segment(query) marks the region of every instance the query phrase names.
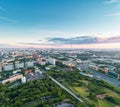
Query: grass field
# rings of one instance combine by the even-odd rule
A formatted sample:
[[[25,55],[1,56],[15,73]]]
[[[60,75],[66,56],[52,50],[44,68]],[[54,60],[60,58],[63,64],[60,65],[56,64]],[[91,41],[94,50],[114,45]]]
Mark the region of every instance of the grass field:
[[[115,105],[111,104],[113,103],[108,102],[105,100],[99,100],[98,98],[96,105],[97,103],[96,107],[115,107]]]
[[[79,93],[81,95],[85,97],[89,96],[89,92],[87,92],[86,93],[85,88],[81,87],[73,87],[75,91]]]
[[[91,100],[95,105],[97,107],[115,107],[115,105],[105,100],[102,100],[98,99],[97,101],[93,101]],[[79,93],[80,95],[85,97],[89,96],[89,92],[86,92],[84,87],[71,87],[73,88],[75,92]],[[116,93],[115,94],[116,96]]]
[[[67,82],[65,79],[62,79],[61,83],[69,89],[75,94],[80,97],[89,104],[93,104],[94,102],[95,106],[96,107],[115,107],[115,104],[117,104],[116,102],[110,103],[113,102],[105,99],[98,99],[97,100],[96,95],[103,94],[105,93],[106,94],[109,96],[111,96],[113,98],[118,98],[118,102],[119,102],[120,96],[120,94],[116,93],[119,92],[120,92],[120,89],[115,87],[113,87],[110,85],[102,81],[100,81],[94,80],[94,81],[90,79],[91,80],[85,79],[79,79],[79,78],[75,80],[74,78],[72,82],[71,79],[72,81],[71,76],[71,75],[69,76],[65,78],[67,78]],[[70,77],[70,79],[68,78],[69,77]],[[97,84],[98,81],[98,86]],[[68,81],[69,79],[70,81]],[[58,80],[59,82],[59,79]]]
[[[104,90],[108,93],[110,94],[108,95],[118,98],[120,98],[120,94],[117,93],[111,90],[107,89]]]

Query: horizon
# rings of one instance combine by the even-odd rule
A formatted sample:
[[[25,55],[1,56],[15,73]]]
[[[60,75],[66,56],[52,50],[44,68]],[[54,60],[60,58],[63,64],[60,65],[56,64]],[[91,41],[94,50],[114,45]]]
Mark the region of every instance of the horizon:
[[[120,33],[119,29],[120,21],[120,0],[97,0],[93,2],[91,1],[93,0],[56,0],[29,0],[29,2],[26,0],[0,0],[0,37],[1,35],[0,44],[0,48],[27,48],[31,47],[36,48],[70,48],[72,43],[72,48],[87,49],[120,49]]]

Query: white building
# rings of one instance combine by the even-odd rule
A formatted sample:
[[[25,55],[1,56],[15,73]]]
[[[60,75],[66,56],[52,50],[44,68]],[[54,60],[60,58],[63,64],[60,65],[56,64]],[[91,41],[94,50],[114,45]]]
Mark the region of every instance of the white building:
[[[56,63],[56,59],[52,58],[49,58],[48,61],[50,64],[55,65]]]
[[[33,67],[34,66],[34,62],[32,61],[28,61],[30,62],[26,62],[25,65],[27,67]]]
[[[42,74],[42,71],[39,71],[40,74]]]
[[[1,50],[0,55],[4,55],[4,52],[2,51]]]
[[[2,66],[0,66],[0,72],[2,72]]]
[[[16,59],[14,58],[10,58],[12,59],[7,59],[7,61],[8,63],[14,61]]]
[[[22,84],[23,83],[26,83],[26,77],[24,75],[21,79]]]
[[[3,68],[4,71],[13,70],[14,70],[14,68],[13,64],[7,64],[9,65],[4,65]]]
[[[77,63],[81,63],[83,62],[79,59],[77,59],[76,61]]]
[[[45,67],[46,70],[50,70],[52,68],[48,67]]]
[[[63,61],[62,63],[67,66],[71,66],[71,67],[75,66],[74,62],[72,61]]]
[[[42,61],[41,63],[40,61],[40,65],[46,65],[46,61]]]
[[[19,68],[17,69],[21,68],[24,68],[24,63],[22,62],[23,63],[19,63],[15,64],[15,68]]]
[[[13,74],[15,74],[19,72],[21,72],[20,68],[19,70],[17,70],[13,71]]]

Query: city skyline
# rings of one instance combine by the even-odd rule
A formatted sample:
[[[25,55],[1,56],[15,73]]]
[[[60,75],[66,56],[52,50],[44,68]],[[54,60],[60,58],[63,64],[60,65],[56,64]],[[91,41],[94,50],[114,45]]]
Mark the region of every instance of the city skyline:
[[[97,0],[93,2],[92,0],[37,0],[29,0],[29,2],[26,0],[18,0],[20,1],[14,0],[0,0],[0,38],[1,36],[0,43],[0,48],[25,48],[29,47],[40,48],[70,48],[71,43],[72,44],[74,49],[75,48],[120,48],[120,33],[119,29],[120,21],[120,0]],[[79,40],[75,41],[76,37],[78,39],[79,37]],[[90,39],[91,41],[88,40]]]

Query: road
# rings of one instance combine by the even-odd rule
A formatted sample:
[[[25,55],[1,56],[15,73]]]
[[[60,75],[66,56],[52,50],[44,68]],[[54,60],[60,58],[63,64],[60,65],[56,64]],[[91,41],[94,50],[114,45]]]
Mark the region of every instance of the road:
[[[75,95],[75,94],[68,89],[60,83],[55,79],[49,75],[47,74],[48,77],[54,82],[67,92],[71,95],[76,99],[81,102],[83,102],[83,100]]]
[[[115,78],[109,77],[111,76],[106,75],[103,73],[93,70],[87,67],[90,65],[86,64],[84,65],[78,66],[81,68],[86,71],[88,71],[92,73],[94,73],[92,74],[96,77],[100,77],[99,78],[106,81],[110,84],[111,84],[120,88],[120,80],[119,80]]]
[[[89,69],[89,71],[93,73],[94,75],[95,76],[100,77],[102,79],[115,86],[120,87],[120,81],[115,78],[110,77],[102,73],[95,71]]]

